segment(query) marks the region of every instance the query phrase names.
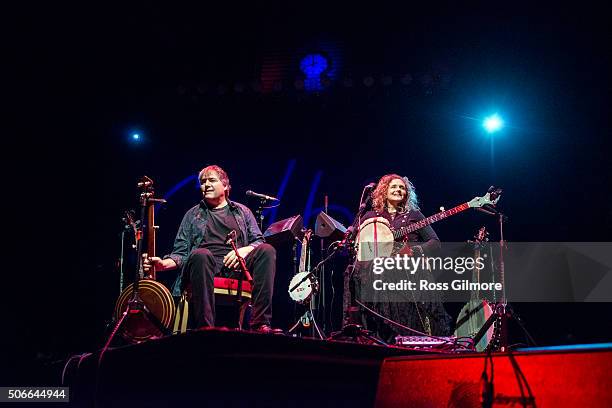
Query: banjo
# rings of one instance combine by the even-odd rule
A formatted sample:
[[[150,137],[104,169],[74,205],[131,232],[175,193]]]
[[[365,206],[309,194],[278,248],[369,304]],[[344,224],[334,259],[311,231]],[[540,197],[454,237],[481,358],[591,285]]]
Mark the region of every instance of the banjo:
[[[488,205],[492,205],[496,204],[500,197],[502,190],[498,188],[491,187],[487,193],[482,197],[476,197],[469,201],[446,211],[442,211],[429,217],[404,227],[397,229],[392,229],[388,220],[383,217],[375,217],[367,219],[360,225],[359,230],[355,244],[358,261],[369,261],[379,257],[387,257],[391,256],[394,249],[394,242],[399,241],[410,233],[423,228],[433,223],[459,213],[470,208],[480,208]]]
[[[479,291],[472,291],[470,295],[470,301],[463,306],[457,318],[454,336],[458,337],[469,337],[474,338],[493,314],[493,310],[489,302],[481,297]],[[486,350],[494,335],[495,328],[492,324],[480,339],[474,346],[477,351],[482,352]],[[477,233],[473,242],[475,247],[474,259],[480,258],[481,244],[488,241],[488,233],[483,226]],[[479,283],[481,270],[476,266],[472,272],[472,282]]]
[[[290,282],[288,291],[290,298],[298,303],[308,303],[313,295],[318,291],[318,282],[315,276],[310,272],[309,251],[309,245],[313,230],[308,229],[304,233],[301,250],[299,269]]]

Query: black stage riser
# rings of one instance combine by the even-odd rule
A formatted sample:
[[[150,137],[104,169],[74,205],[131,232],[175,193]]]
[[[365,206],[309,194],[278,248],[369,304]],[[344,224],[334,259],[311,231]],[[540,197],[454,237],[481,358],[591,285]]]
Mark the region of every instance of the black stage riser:
[[[214,330],[203,330],[106,351],[98,368],[98,353],[82,361],[78,370],[75,363],[69,367],[68,376],[74,402],[79,406],[113,407],[210,406],[332,406],[371,407],[374,403],[380,365],[386,356],[405,355],[407,351],[340,342],[328,342],[281,336]]]

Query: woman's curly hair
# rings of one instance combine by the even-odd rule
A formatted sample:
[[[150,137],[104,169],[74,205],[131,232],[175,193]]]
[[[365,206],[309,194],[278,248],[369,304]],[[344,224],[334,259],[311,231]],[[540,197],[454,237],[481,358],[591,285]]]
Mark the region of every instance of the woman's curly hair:
[[[399,179],[403,180],[404,184],[405,184],[407,193],[405,199],[400,204],[398,209],[401,213],[412,210],[419,210],[417,195],[413,184],[405,177],[395,174],[388,174],[381,177],[375,189],[372,193],[373,205],[373,209],[378,213],[383,212],[387,206],[387,197],[389,185],[392,180]]]

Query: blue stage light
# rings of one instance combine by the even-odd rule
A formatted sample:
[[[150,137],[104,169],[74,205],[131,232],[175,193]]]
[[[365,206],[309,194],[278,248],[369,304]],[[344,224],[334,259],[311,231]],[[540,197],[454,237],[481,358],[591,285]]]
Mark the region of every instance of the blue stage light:
[[[326,58],[319,54],[309,54],[302,59],[300,63],[300,68],[305,75],[309,78],[318,77],[328,68],[328,63]]]
[[[140,134],[138,133],[133,133],[132,135],[132,139],[136,141],[138,141],[140,138]]]
[[[320,54],[308,54],[300,61],[300,69],[306,76],[304,83],[306,91],[315,91],[324,89],[323,88],[321,75],[328,69],[329,65],[327,59]]]
[[[502,129],[504,125],[504,123],[501,117],[496,113],[484,119],[483,126],[488,133],[493,133],[498,131]]]

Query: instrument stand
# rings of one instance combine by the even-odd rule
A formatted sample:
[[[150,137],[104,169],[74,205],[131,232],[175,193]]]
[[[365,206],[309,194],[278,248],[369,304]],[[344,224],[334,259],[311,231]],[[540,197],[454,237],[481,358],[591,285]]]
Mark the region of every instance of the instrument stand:
[[[313,311],[315,307],[314,303],[319,291],[319,282],[315,274],[326,260],[321,261],[311,272],[305,272],[310,264],[310,253],[308,248],[312,231],[308,230],[304,230],[304,238],[302,248],[302,253],[300,257],[300,265],[297,269],[296,277],[300,273],[304,274],[300,281],[292,285],[293,279],[290,283],[289,292],[291,297],[293,292],[300,289],[300,285],[305,282],[309,281],[311,290],[310,294],[303,299],[294,299],[300,304],[304,305],[306,309],[304,313],[288,331],[288,333],[293,333],[299,327],[308,330],[311,338],[317,336],[322,340],[325,338],[317,324]],[[297,260],[297,252],[294,250],[295,258]]]
[[[145,176],[139,185],[145,188],[144,192],[140,195],[141,211],[141,219],[140,228],[137,233],[136,252],[137,252],[135,273],[134,276],[134,287],[132,295],[124,312],[119,320],[115,325],[100,354],[99,360],[101,361],[103,354],[110,345],[116,334],[129,316],[142,313],[146,319],[152,323],[163,335],[168,335],[172,333],[169,329],[165,328],[156,316],[151,313],[139,295],[139,282],[144,276],[142,261],[143,250],[142,237],[145,236],[145,231],[148,226],[145,221],[148,208],[151,204],[157,201],[152,198],[153,194],[149,188],[152,184],[152,180]]]
[[[318,308],[318,312],[317,316],[323,320],[322,324],[324,332],[326,329],[326,321],[327,323],[326,315],[326,285],[325,264],[322,264],[319,275],[320,279],[318,279],[318,288],[319,290],[313,300],[314,304],[315,315]],[[320,252],[319,256],[323,259],[325,258],[325,246],[324,239],[320,237]],[[329,210],[328,206],[329,200],[328,195],[324,195],[324,201],[323,212],[327,215]],[[333,285],[333,281],[331,284]]]
[[[526,329],[523,322],[509,304],[499,303],[494,305],[493,306],[493,313],[474,337],[473,343],[477,344],[487,332],[491,325],[495,324],[493,340],[489,346],[489,348],[497,347],[498,351],[504,352],[507,351],[508,345],[508,333],[507,326],[510,319],[514,320],[521,328],[527,336],[530,342],[537,344]]]
[[[369,331],[363,329],[360,325],[354,324],[348,324],[343,327],[341,331],[332,333],[326,340],[333,340],[345,337],[353,338],[356,342],[359,339],[366,339],[361,342],[373,342],[382,345],[387,346],[387,344],[380,340],[373,337]],[[338,252],[344,247],[338,246],[316,265],[314,269],[307,275],[303,277],[301,281],[295,284],[293,288],[296,288],[305,281],[310,278],[316,279],[315,273],[319,271],[322,266]],[[310,301],[307,303],[309,307],[306,313],[290,328],[289,333],[293,331],[301,324],[305,328],[304,322],[309,320],[313,321],[313,325],[321,339],[324,339],[322,333],[318,327],[313,315],[312,314],[312,307]]]
[[[152,323],[163,335],[168,335],[172,334],[172,331],[163,326],[163,325],[155,315],[149,311],[149,310],[138,294],[137,286],[135,284],[134,295],[130,300],[126,309],[119,320],[114,327],[110,335],[103,348],[104,351],[109,347],[114,337],[128,316],[135,314],[142,313],[146,319]]]
[[[325,265],[323,264],[319,272],[319,276],[317,277],[319,290],[314,298],[315,304],[313,308],[316,311],[318,308],[318,316],[323,319],[322,326],[325,331],[326,325],[326,318],[325,314],[326,308],[326,298],[325,294],[326,284]],[[320,257],[325,258],[324,240],[320,238]]]
[[[296,322],[288,331],[287,333],[293,333],[299,327],[310,331],[311,337],[315,337],[313,332],[315,332],[321,340],[324,340],[325,338],[318,326],[315,319],[314,315],[312,311],[312,303],[308,302],[306,311]]]
[[[509,319],[513,319],[520,326],[527,336],[530,341],[535,344],[535,341],[527,331],[522,321],[508,303],[506,298],[505,279],[504,249],[505,243],[503,233],[503,223],[509,218],[497,210],[489,209],[489,211],[495,211],[492,215],[498,216],[498,220],[500,232],[500,279],[503,289],[501,301],[492,305],[493,313],[474,337],[473,344],[478,344],[487,331],[495,323],[495,327],[492,341],[488,347],[491,349],[494,347],[499,351],[504,352],[508,350],[508,325]]]
[[[315,334],[322,340],[325,338],[317,324],[313,311],[313,301],[318,291],[318,280],[314,273],[321,264],[319,264],[314,270],[303,277],[301,281],[296,284],[293,289],[297,288],[304,282],[312,278],[313,291],[309,299],[301,303],[306,306],[306,311],[287,332],[291,333],[299,327],[301,327],[310,331],[310,336],[315,338]],[[289,291],[293,291],[291,287]]]

